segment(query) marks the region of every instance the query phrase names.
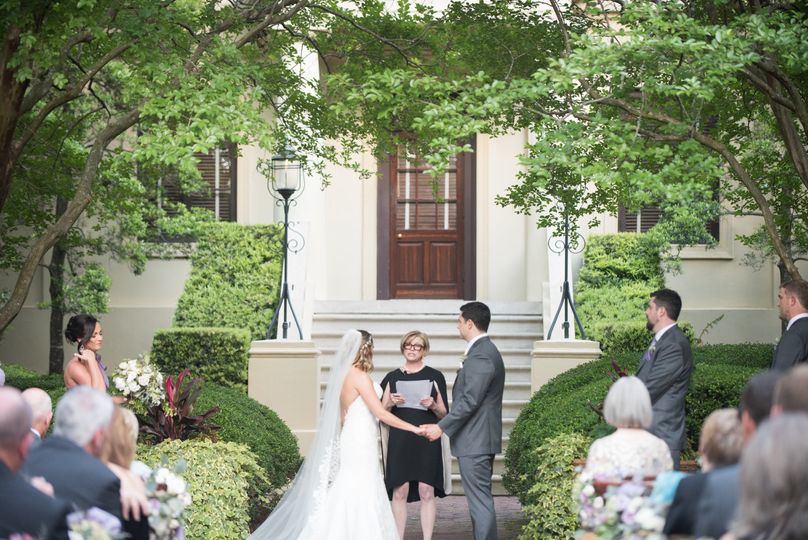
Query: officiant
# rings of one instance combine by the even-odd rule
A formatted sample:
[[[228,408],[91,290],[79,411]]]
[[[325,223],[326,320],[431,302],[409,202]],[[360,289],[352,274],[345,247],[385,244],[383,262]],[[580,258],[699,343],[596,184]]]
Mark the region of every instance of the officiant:
[[[431,539],[436,515],[435,497],[444,497],[451,492],[451,466],[448,440],[441,439],[431,442],[426,438],[401,430],[389,427],[389,438],[383,435],[385,482],[399,534],[403,539],[407,516],[407,503],[421,501],[420,510],[421,525],[424,539]],[[424,359],[429,351],[429,340],[427,335],[420,331],[410,331],[402,337],[399,347],[404,359],[403,366],[388,373],[381,382],[383,391],[382,404],[396,416],[415,425],[435,424],[448,413],[447,387],[444,375],[438,370],[424,364]]]

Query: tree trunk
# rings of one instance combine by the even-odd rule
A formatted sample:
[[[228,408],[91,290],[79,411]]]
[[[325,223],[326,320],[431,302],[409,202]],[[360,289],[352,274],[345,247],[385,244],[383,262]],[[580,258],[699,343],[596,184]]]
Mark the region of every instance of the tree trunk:
[[[49,374],[62,373],[64,356],[62,331],[65,312],[64,299],[64,276],[66,256],[66,252],[60,243],[56,243],[52,250],[51,260],[48,268],[50,276],[49,292],[50,296],[50,337],[49,360]]]
[[[61,242],[57,242],[52,249],[51,261],[48,267],[50,279],[49,291],[50,299],[50,327],[49,370],[49,374],[56,374],[63,373],[63,364],[64,358],[62,328],[65,313],[64,290],[64,279],[65,265],[67,253]],[[57,197],[55,214],[57,220],[66,211],[67,201],[62,197]]]

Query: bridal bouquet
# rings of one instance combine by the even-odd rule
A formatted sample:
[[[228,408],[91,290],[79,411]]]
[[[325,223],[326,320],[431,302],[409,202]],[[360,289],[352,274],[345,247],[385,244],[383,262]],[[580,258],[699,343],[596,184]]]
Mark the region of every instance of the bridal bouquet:
[[[113,540],[125,538],[121,530],[121,523],[116,517],[96,507],[83,511],[79,511],[72,513],[67,516],[67,523],[69,528],[68,535],[69,540]]]
[[[151,503],[151,513],[148,518],[151,531],[150,540],[184,540],[183,526],[185,509],[191,504],[191,498],[188,492],[186,483],[182,476],[187,468],[185,460],[179,460],[172,469],[168,468],[166,459],[164,456],[159,467],[151,472],[145,483],[147,496]]]
[[[138,358],[123,361],[116,370],[113,376],[113,383],[117,391],[129,401],[142,405],[144,409],[161,405],[164,399],[163,387],[164,383],[164,377],[152,363],[148,354],[142,354]]]
[[[665,506],[655,498],[651,497],[652,487],[639,480],[627,480],[617,485],[601,482],[590,474],[583,473],[576,480],[573,491],[578,510],[580,527],[576,538],[587,538],[594,534],[596,538],[609,540],[624,539],[639,539],[660,540],[664,538],[662,532],[665,521]]]

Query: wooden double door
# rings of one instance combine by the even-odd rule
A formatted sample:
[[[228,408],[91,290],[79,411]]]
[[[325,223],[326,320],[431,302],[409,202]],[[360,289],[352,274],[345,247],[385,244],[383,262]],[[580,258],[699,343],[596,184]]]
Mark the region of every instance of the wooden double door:
[[[473,154],[463,154],[452,158],[445,173],[434,179],[428,172],[426,164],[416,156],[409,155],[404,148],[382,163],[378,202],[379,222],[378,297],[382,299],[397,298],[474,298],[474,292],[474,175]]]

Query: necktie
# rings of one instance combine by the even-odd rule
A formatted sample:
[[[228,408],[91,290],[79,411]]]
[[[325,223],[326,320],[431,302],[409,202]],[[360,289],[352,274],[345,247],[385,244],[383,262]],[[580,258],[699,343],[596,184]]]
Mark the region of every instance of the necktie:
[[[650,361],[655,350],[655,348],[657,341],[655,336],[649,347],[646,351],[643,357],[643,361]]]

